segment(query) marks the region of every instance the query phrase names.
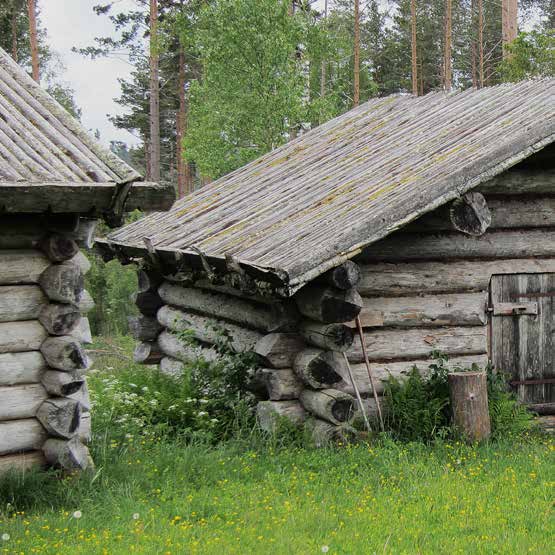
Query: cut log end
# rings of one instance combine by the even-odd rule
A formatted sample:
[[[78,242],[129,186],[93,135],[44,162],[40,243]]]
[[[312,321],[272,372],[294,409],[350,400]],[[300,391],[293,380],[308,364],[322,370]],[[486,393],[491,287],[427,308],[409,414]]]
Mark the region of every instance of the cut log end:
[[[89,366],[90,362],[78,340],[71,336],[62,336],[58,337],[48,337],[42,344],[40,350],[49,366],[56,369],[68,372],[72,372],[78,370],[86,370]]]
[[[76,242],[71,238],[66,235],[56,233],[47,236],[39,242],[39,247],[52,262],[62,262],[71,259],[79,252],[79,248]]]
[[[72,305],[64,304],[52,303],[43,308],[39,316],[39,320],[50,335],[65,335],[70,333],[78,323],[81,317],[79,310]]]
[[[149,342],[145,341],[138,344],[135,349],[133,358],[136,363],[140,364],[149,365],[153,365],[158,364],[162,360],[163,356],[158,346],[157,342]]]
[[[481,193],[475,192],[465,194],[461,199],[459,199],[453,202],[450,209],[450,215],[453,226],[455,229],[471,236],[479,236],[483,234],[491,224],[492,217],[485,198]]]
[[[91,465],[92,461],[87,447],[76,437],[68,441],[61,439],[48,439],[43,446],[43,451],[46,461],[50,464],[68,471],[79,470],[85,470]]]
[[[329,388],[342,381],[340,368],[344,363],[343,357],[337,353],[315,349],[305,349],[299,353],[294,362],[294,370],[298,377],[306,384],[314,388]]]
[[[63,398],[52,398],[44,401],[37,411],[36,417],[50,435],[57,437],[68,439],[73,437],[77,433],[80,424],[81,408],[80,404],[75,400]]]

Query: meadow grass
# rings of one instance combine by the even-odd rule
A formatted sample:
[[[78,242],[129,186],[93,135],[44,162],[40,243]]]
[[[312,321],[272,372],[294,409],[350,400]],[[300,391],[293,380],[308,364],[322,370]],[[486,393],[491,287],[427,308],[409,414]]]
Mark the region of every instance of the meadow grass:
[[[511,442],[470,447],[460,443],[398,444],[382,438],[371,444],[309,450],[274,438],[264,443],[257,433],[216,446],[165,435],[146,437],[122,433],[121,426],[112,425],[97,431],[92,449],[96,464],[95,472],[63,477],[54,473],[34,473],[10,477],[0,483],[0,539],[0,553],[181,554],[315,554],[324,552],[347,554],[390,553],[485,553],[553,553],[553,440],[539,436]],[[92,379],[93,388],[102,388],[102,380]]]

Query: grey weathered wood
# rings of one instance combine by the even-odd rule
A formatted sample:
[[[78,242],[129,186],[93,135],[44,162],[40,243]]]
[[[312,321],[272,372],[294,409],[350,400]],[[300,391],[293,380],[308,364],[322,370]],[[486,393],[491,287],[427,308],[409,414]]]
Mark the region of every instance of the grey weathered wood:
[[[409,360],[429,357],[433,351],[439,351],[450,356],[456,356],[479,355],[487,352],[487,326],[476,326],[472,327],[452,327],[423,329],[419,328],[398,330],[394,329],[366,331],[364,335],[369,361],[383,361],[404,359]],[[354,362],[363,362],[364,360],[360,342],[356,341],[347,354],[349,361]]]
[[[87,369],[90,364],[90,361],[82,348],[80,342],[73,337],[69,336],[60,336],[58,337],[50,337],[42,343],[40,350],[49,366],[56,369],[68,372],[73,372]]]
[[[450,219],[453,225],[454,229],[463,233],[474,236],[480,236],[487,230],[491,223],[491,213],[488,207],[486,200],[482,194],[478,192],[468,192],[459,199],[454,200],[450,207]]]
[[[371,297],[363,298],[364,306],[359,317],[363,327],[427,327],[450,326],[478,326],[487,323],[487,292],[483,291],[475,293],[443,294],[417,296],[409,297]],[[355,324],[350,324],[353,328]]]
[[[0,285],[29,284],[34,284],[38,283],[39,277],[50,264],[50,262],[41,252],[34,250],[0,250]]]
[[[254,352],[261,358],[263,365],[278,369],[287,368],[291,368],[298,353],[306,347],[304,340],[298,334],[292,333],[273,333],[264,336],[255,344]]]
[[[36,418],[26,418],[28,419],[15,420],[0,422],[0,455],[2,455],[40,449],[47,438],[48,434]]]
[[[552,377],[555,360],[554,354],[553,329],[554,310],[555,274],[521,274],[494,276],[491,283],[491,299],[494,307],[504,302],[519,305],[532,302],[537,304],[537,314],[529,313],[521,313],[517,315],[497,315],[492,317],[491,347],[493,364],[498,370],[503,372],[513,381],[539,380]],[[524,403],[544,403],[555,402],[555,384],[520,384],[516,386],[517,397]]]
[[[83,274],[78,266],[69,261],[60,264],[56,264],[48,267],[40,276],[39,283],[44,292],[51,301],[77,305],[80,301],[84,285]]]
[[[76,327],[81,317],[79,310],[76,306],[67,304],[55,303],[45,305],[40,312],[39,320],[50,335],[67,335]]]
[[[350,327],[344,324],[325,324],[318,322],[305,320],[301,322],[299,329],[300,333],[307,343],[324,349],[340,352],[345,352],[352,346],[354,338],[354,334]]]
[[[541,169],[530,170],[515,168],[503,173],[480,185],[480,190],[486,194],[497,194],[506,195],[554,193],[555,171],[553,168],[545,167]]]
[[[134,362],[139,364],[152,365],[158,364],[162,360],[163,355],[159,349],[157,342],[153,341],[144,341],[137,344],[134,351],[133,358]]]
[[[164,305],[164,302],[156,291],[148,291],[144,292],[134,293],[132,297],[140,312],[144,315],[148,317],[155,317],[158,310],[160,308]]]
[[[84,213],[93,212],[99,214],[109,211],[116,188],[115,183],[34,183],[30,184],[2,182],[0,186],[0,209],[8,213],[40,213],[52,211],[54,213],[79,212]],[[131,188],[125,203],[125,211],[131,212],[137,209],[145,211],[164,211],[169,209],[175,200],[175,190],[172,184],[158,184],[146,182],[135,182]]]
[[[157,342],[162,352],[167,356],[178,360],[186,364],[193,363],[200,358],[210,362],[218,360],[219,356],[215,349],[205,346],[197,345],[185,340],[181,339],[175,334],[169,331],[163,331],[158,337]]]
[[[455,372],[448,375],[449,390],[454,422],[455,427],[471,442],[486,440],[491,435],[491,427],[488,407],[487,378],[485,372]]]
[[[313,348],[306,348],[298,354],[294,361],[293,366],[295,372],[300,379],[309,386],[315,388],[329,388],[341,381],[341,369],[345,364],[343,356],[339,353]]]
[[[32,320],[33,321],[0,323],[0,353],[12,353],[39,350],[43,342],[47,337],[47,333],[43,326],[38,321]]]
[[[354,320],[362,308],[362,299],[356,290],[352,289],[343,291],[336,288],[308,285],[295,295],[295,300],[300,312],[305,316],[313,320],[325,323],[340,323]]]
[[[555,272],[555,258],[524,258],[520,259],[474,260],[432,261],[396,263],[382,263],[370,264],[362,266],[362,278],[358,288],[362,295],[371,296],[386,296],[413,295],[419,293],[441,293],[479,291],[487,290],[492,275],[497,274],[530,273]]]
[[[301,403],[305,409],[312,414],[334,424],[340,424],[351,421],[354,417],[356,411],[355,406],[356,401],[351,395],[334,389],[325,389],[317,391],[306,389],[300,395]]]
[[[83,386],[75,392],[68,395],[68,399],[69,398],[79,403],[82,412],[90,412],[92,407],[91,404],[90,394],[87,383],[86,378]]]
[[[162,283],[164,279],[163,275],[159,271],[150,269],[142,269],[137,272],[138,291],[142,293],[144,292],[157,290]]]
[[[241,327],[235,324],[222,322],[211,318],[194,314],[187,314],[180,310],[169,306],[163,306],[158,312],[157,317],[160,324],[169,329],[176,332],[183,332],[189,329],[194,338],[204,342],[214,344],[222,340],[222,330],[225,330],[231,340],[231,344],[236,351],[252,351],[258,341],[262,336],[259,332]]]
[[[52,370],[46,370],[41,377],[41,382],[45,389],[50,395],[64,397],[72,395],[81,389],[85,382],[84,378],[79,372],[74,373]]]
[[[46,441],[42,448],[46,461],[51,465],[67,470],[84,470],[93,465],[87,446],[86,448],[77,436],[69,440],[51,438]]]
[[[264,386],[269,399],[273,401],[298,399],[304,385],[292,369],[275,369],[261,368],[256,371],[256,378],[259,379]]]
[[[49,434],[52,436],[68,439],[74,436],[77,432],[79,428],[81,412],[81,407],[78,402],[67,398],[49,398],[40,405],[36,413],[36,417]]]
[[[327,284],[342,290],[348,290],[356,287],[360,279],[360,269],[356,263],[350,260],[349,260],[325,273],[316,280],[316,282]]]
[[[25,384],[21,385],[17,385],[0,387],[0,421],[29,418],[35,416],[39,407],[48,396],[47,392],[41,384]]]
[[[182,308],[187,311],[192,310],[213,318],[229,320],[243,326],[267,332],[279,331],[292,329],[298,320],[298,316],[292,305],[287,303],[262,304],[239,298],[189,287],[182,287],[165,281],[159,288],[159,293],[163,301],[167,304]]]
[[[89,292],[85,288],[81,294],[81,298],[77,304],[79,310],[83,315],[90,311],[96,306],[93,299]]]
[[[94,244],[94,238],[98,221],[97,219],[80,217],[78,223],[78,228],[68,235],[81,247],[88,250],[92,248]]]
[[[78,321],[77,324],[69,334],[69,335],[77,340],[82,344],[93,344],[93,339],[89,319],[83,315]]]
[[[63,234],[49,234],[39,241],[38,246],[43,253],[53,262],[62,262],[73,258],[79,251],[79,247],[73,239]]]
[[[181,361],[172,357],[164,356],[160,362],[160,371],[165,374],[170,376],[177,377],[182,376],[185,370],[185,364]]]
[[[307,414],[298,400],[285,400],[283,401],[263,401],[258,403],[256,411],[257,420],[261,428],[266,431],[272,433],[278,429],[282,419],[292,424],[299,425],[305,421]]]
[[[80,424],[78,432],[78,438],[82,443],[87,444],[91,442],[92,438],[92,420],[90,412],[82,412],[81,417]]]
[[[316,418],[308,418],[305,424],[305,428],[309,433],[313,444],[317,447],[323,447],[333,442],[348,443],[356,439],[357,431],[351,426],[347,424],[335,425],[327,421]]]
[[[0,386],[4,386],[28,383],[39,383],[42,373],[46,367],[46,363],[41,353],[37,351],[29,351],[31,352],[11,353],[0,354]]]
[[[383,394],[385,382],[391,377],[403,380],[410,373],[414,366],[418,367],[419,372],[424,375],[428,372],[430,364],[434,363],[433,359],[425,359],[423,360],[397,361],[387,362],[376,362],[370,363],[371,370],[376,386],[376,391],[379,395]],[[451,369],[468,369],[475,365],[484,369],[488,362],[488,354],[451,357],[447,363],[447,367]],[[359,364],[352,364],[351,368],[357,387],[362,395],[370,395],[372,391],[367,369],[365,363]],[[348,393],[354,395],[355,393],[349,377],[348,373],[341,371],[342,375],[343,381],[334,385],[334,388]]]
[[[42,467],[45,463],[45,459],[42,451],[29,451],[25,453],[20,453],[8,455],[0,456],[0,477],[5,474],[11,472],[23,473],[37,467]]]
[[[47,304],[48,300],[38,285],[12,285],[10,286],[0,286],[0,322],[34,320],[38,318],[41,311]]]
[[[458,233],[414,234],[415,233],[398,232],[368,247],[359,257],[362,262],[396,261],[426,259],[495,258],[529,258],[531,253],[539,257],[555,256],[555,229],[544,229],[518,230],[491,230],[478,237],[474,237]]]
[[[81,271],[82,275],[86,275],[90,270],[92,266],[91,263],[87,257],[83,252],[79,250],[68,262],[70,262],[78,266]]]
[[[138,316],[130,316],[128,319],[129,330],[131,335],[136,339],[140,341],[151,341],[155,340],[163,328],[158,322],[156,318],[149,317],[142,315]]]

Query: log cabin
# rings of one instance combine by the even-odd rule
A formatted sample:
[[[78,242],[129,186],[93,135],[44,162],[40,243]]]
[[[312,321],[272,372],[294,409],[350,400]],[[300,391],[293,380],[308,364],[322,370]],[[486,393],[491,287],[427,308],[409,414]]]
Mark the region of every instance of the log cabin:
[[[91,433],[90,407],[85,375],[91,363],[82,345],[91,341],[87,312],[95,305],[83,285],[83,277],[91,265],[79,248],[91,248],[97,219],[103,219],[111,225],[120,224],[125,212],[139,208],[146,210],[167,210],[174,200],[173,187],[144,182],[138,173],[90,137],[80,124],[72,117],[13,61],[10,56],[0,49],[0,472],[48,463],[66,470],[85,469],[91,462],[87,444]]]
[[[308,418],[319,435],[336,434],[354,411],[357,385],[368,411],[375,411],[387,376],[404,376],[414,365],[426,369],[435,350],[448,356],[453,367],[492,364],[505,374],[521,400],[539,413],[555,412],[554,344],[555,250],[555,79],[543,79],[447,94],[439,91],[419,98],[404,94],[374,99],[322,125],[177,202],[169,213],[154,214],[116,231],[97,246],[107,256],[141,264],[139,307],[143,315],[133,328],[141,343],[136,356],[149,363],[159,362],[163,372],[178,373],[201,354],[210,360],[216,358],[214,321],[227,330],[236,349],[257,352],[260,362],[259,376],[267,391],[258,411],[261,425],[269,429],[279,414],[299,423]],[[194,347],[180,341],[178,332],[189,328],[199,344]],[[370,380],[366,358],[375,382]]]

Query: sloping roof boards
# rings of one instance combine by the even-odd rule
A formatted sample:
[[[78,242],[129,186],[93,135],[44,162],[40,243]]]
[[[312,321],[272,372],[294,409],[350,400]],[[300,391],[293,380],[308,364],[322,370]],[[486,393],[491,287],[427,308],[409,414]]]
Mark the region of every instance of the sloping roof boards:
[[[260,158],[177,202],[169,213],[151,215],[110,234],[108,242],[135,255],[145,251],[145,241],[159,253],[177,252],[192,263],[198,263],[199,252],[211,263],[221,266],[226,257],[232,256],[248,271],[267,273],[281,282],[290,293],[323,272],[356,255],[365,247],[421,215],[457,197],[508,168],[555,140],[555,79],[545,79],[448,94],[435,92],[422,97],[398,95],[372,100]]]
[[[0,194],[0,211],[25,211],[37,212],[46,210],[59,211],[71,210],[75,197],[74,193],[79,193],[83,208],[89,210],[91,204],[100,210],[106,209],[112,202],[114,191],[119,186],[141,180],[141,175],[92,138],[80,123],[43,90],[6,52],[0,49]],[[147,189],[161,189],[156,184],[144,184],[141,188],[143,198]],[[153,208],[164,209],[170,208],[159,203]],[[68,193],[72,194],[73,200],[67,197]]]

